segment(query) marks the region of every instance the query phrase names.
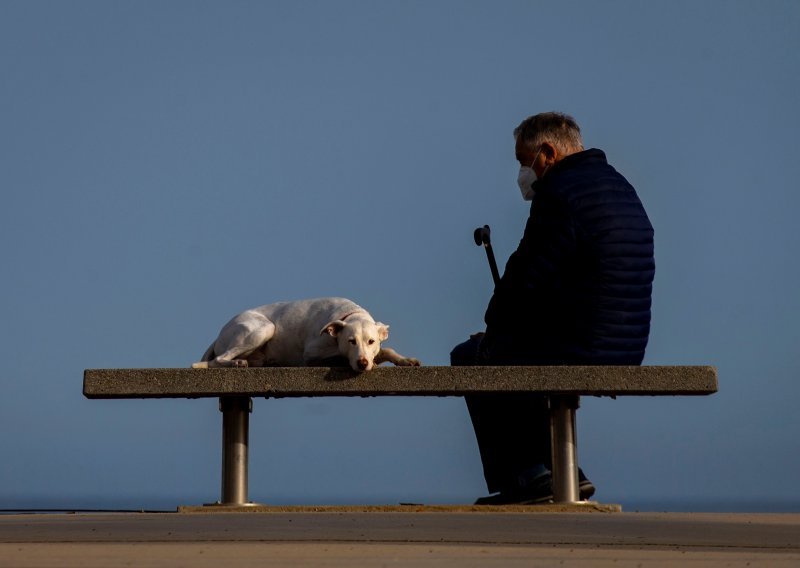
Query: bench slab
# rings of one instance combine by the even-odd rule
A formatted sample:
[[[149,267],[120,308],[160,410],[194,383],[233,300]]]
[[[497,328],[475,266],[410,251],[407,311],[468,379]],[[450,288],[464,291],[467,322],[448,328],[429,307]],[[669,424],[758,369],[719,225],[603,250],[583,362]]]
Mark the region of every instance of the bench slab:
[[[470,367],[424,366],[420,367],[379,367],[369,372],[360,374],[345,368],[311,367],[226,368],[212,369],[170,368],[135,369],[88,369],[84,371],[83,394],[91,399],[136,398],[190,398],[235,396],[275,397],[362,396],[462,396],[472,394],[535,392],[551,395],[608,396],[707,395],[715,393],[718,389],[716,368],[711,366],[481,366]]]

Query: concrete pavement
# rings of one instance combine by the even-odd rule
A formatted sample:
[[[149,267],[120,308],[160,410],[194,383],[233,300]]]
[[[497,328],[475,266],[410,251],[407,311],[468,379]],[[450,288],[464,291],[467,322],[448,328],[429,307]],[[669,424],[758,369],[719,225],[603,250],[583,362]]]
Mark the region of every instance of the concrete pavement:
[[[0,566],[154,566],[338,566],[669,566],[677,562],[706,566],[800,566],[800,514],[560,513],[518,511],[513,508],[500,512],[354,512],[346,508],[329,508],[325,512],[209,513],[28,515],[0,515]]]

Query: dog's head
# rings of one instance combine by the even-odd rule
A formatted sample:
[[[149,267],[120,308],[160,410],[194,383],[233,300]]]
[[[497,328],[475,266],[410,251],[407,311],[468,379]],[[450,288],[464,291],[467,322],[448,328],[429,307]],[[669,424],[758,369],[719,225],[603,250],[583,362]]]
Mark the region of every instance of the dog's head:
[[[375,365],[375,357],[379,354],[381,342],[388,338],[388,325],[360,319],[353,319],[347,321],[337,320],[330,322],[322,329],[321,334],[328,334],[337,340],[340,354],[347,358],[351,367],[357,372],[370,371]]]

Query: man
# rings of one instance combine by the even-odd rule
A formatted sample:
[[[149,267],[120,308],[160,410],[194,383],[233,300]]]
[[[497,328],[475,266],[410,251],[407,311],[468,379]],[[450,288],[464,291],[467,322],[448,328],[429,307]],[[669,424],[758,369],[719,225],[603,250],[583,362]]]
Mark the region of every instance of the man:
[[[584,150],[579,127],[572,117],[551,111],[527,118],[514,130],[516,158],[520,165],[518,183],[523,199],[533,202],[521,243],[509,259],[485,313],[486,331],[457,346],[450,355],[452,365],[641,365],[649,335],[652,284],[654,276],[653,229],[634,188],[606,160],[605,154],[597,149]],[[549,417],[546,397],[514,395],[476,395],[465,398],[475,430],[489,492],[495,494],[477,500],[478,504],[536,503],[552,500]],[[580,499],[588,499],[596,489],[579,470]]]

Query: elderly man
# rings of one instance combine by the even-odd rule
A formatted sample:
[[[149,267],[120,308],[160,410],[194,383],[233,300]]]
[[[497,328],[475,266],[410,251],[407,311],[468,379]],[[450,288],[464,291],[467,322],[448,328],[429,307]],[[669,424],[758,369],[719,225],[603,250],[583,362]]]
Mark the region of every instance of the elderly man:
[[[584,150],[580,130],[573,118],[560,113],[543,113],[527,118],[514,130],[516,158],[520,165],[518,184],[524,200],[533,202],[521,242],[509,259],[485,313],[486,331],[457,346],[450,355],[452,365],[641,365],[649,335],[652,284],[654,276],[653,229],[634,188],[607,162],[605,154],[599,149]],[[478,443],[489,492],[494,494],[477,500],[477,504],[539,503],[552,499],[550,438],[547,402],[545,397],[514,395],[474,395],[466,398]],[[592,483],[579,471],[580,499],[587,499],[596,491]]]

